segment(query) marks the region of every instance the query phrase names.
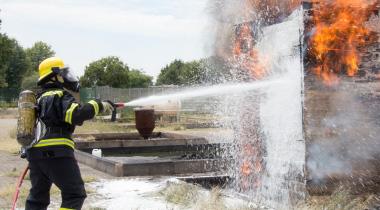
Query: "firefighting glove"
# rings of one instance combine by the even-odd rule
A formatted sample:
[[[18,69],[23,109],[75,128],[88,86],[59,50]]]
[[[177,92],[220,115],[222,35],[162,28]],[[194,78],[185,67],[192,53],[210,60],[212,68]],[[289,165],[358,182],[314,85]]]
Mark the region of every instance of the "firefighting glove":
[[[103,101],[102,103],[103,107],[103,109],[102,113],[112,112],[111,113],[114,111],[114,107],[112,103],[112,101],[111,103],[108,99],[107,101]]]

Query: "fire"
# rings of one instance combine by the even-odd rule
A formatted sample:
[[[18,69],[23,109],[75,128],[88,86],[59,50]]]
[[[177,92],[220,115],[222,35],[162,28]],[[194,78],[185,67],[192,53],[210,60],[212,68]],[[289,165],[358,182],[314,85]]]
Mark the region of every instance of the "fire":
[[[318,78],[322,79],[324,84],[328,86],[333,86],[339,84],[338,76],[334,72],[323,70],[327,68],[329,68],[325,65],[323,66],[318,66],[316,69],[317,74]]]
[[[245,142],[243,146],[242,157],[242,185],[243,189],[248,189],[254,186],[255,187],[261,186],[260,178],[261,168],[262,170],[261,148],[261,143],[260,141],[256,141],[256,142],[252,144],[248,144],[248,142]]]
[[[232,61],[239,70],[243,72],[244,78],[238,78],[245,80],[262,80],[267,75],[270,68],[268,64],[271,58],[270,55],[261,56],[254,48],[255,43],[254,38],[250,23],[242,23],[237,28],[235,42],[234,44]],[[242,149],[240,158],[241,186],[243,190],[248,190],[261,185],[260,179],[260,175],[262,167],[261,150],[261,141],[254,130],[246,130],[241,132],[242,145]],[[241,127],[245,127],[242,124]]]
[[[357,76],[363,55],[367,53],[365,49],[377,39],[368,26],[368,21],[371,17],[373,8],[378,8],[379,0],[312,0],[313,4],[313,20],[312,21],[313,33],[308,50],[309,58],[318,66],[322,66],[322,68],[315,68],[316,75],[328,86],[339,84],[339,80],[338,75]],[[235,42],[233,46],[233,62],[239,69],[243,70],[247,73],[251,80],[262,80],[270,71],[269,63],[271,55],[260,55],[254,50],[255,41],[254,32],[252,22],[248,22],[237,25]],[[300,6],[302,0],[281,1],[275,0],[245,0],[244,14],[242,16],[260,20],[265,24],[273,24],[281,20],[281,16],[288,15],[296,8]]]
[[[256,50],[254,50],[254,45],[255,43],[251,33],[251,28],[249,23],[244,23],[239,25],[237,38],[236,36],[233,52],[234,63],[242,70],[247,72],[253,80],[259,80],[263,79],[270,69],[268,64],[271,58],[271,55],[260,56]]]
[[[322,0],[315,7],[314,24],[315,22],[315,33],[312,40],[309,52],[314,60],[317,64],[323,66],[323,68],[317,67],[316,72],[317,76],[322,79],[326,85],[334,85],[339,82],[337,74],[345,74],[349,76],[355,76],[359,70],[359,66],[364,48],[373,42],[370,30],[365,27],[365,23],[371,15],[372,4],[376,1],[366,0],[334,0],[332,1]]]

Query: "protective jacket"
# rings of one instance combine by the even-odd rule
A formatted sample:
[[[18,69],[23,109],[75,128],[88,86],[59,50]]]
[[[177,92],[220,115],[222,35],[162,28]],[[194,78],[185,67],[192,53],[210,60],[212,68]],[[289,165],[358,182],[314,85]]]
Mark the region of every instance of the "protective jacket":
[[[104,109],[100,100],[92,100],[87,103],[80,105],[71,94],[67,91],[58,83],[51,83],[42,86],[43,89],[37,95],[37,99],[39,110],[37,116],[46,126],[46,133],[32,148],[28,150],[28,160],[39,159],[49,157],[61,157],[68,156],[73,157],[74,142],[72,140],[71,136],[75,129],[75,125],[82,125],[85,120],[91,119]],[[38,151],[47,151],[47,149],[55,149],[48,152],[42,153]]]

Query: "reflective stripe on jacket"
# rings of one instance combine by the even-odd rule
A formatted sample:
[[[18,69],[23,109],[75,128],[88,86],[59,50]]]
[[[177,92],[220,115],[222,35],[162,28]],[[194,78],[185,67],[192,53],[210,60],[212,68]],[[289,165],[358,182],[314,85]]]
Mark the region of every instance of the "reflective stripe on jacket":
[[[74,142],[72,140],[65,138],[58,138],[54,139],[46,139],[38,141],[38,143],[32,147],[38,147],[53,146],[62,145],[66,145],[74,149]]]

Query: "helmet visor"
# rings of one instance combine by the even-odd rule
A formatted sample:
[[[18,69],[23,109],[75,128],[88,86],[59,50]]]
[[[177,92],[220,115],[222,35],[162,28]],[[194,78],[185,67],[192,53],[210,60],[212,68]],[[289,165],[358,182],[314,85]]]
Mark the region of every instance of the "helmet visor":
[[[67,67],[61,69],[57,68],[52,68],[53,72],[54,72],[60,75],[64,78],[69,82],[79,82],[79,79],[74,72],[69,66],[65,66]]]

